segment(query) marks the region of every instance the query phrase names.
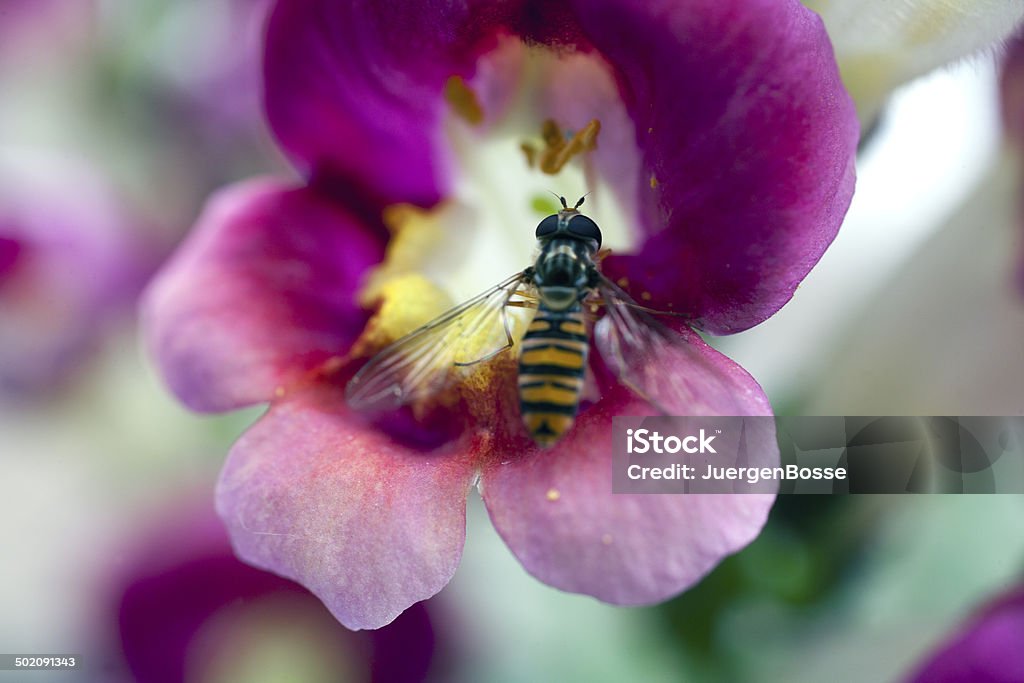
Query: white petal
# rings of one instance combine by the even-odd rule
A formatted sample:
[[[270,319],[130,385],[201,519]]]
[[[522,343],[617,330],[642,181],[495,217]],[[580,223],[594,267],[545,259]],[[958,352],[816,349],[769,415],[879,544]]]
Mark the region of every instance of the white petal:
[[[1024,4],[1018,0],[804,0],[804,4],[821,15],[832,40],[845,84],[856,102],[862,125],[872,122],[891,90],[902,84],[946,64],[996,45],[1008,38],[1024,17]]]

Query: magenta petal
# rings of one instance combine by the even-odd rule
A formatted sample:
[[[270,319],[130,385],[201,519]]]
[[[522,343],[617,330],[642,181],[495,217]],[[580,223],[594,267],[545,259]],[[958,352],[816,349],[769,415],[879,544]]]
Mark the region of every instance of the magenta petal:
[[[353,629],[378,628],[388,623],[409,606],[434,595],[446,585],[456,570],[464,543],[466,494],[476,473],[455,442],[442,451],[426,454],[395,444],[386,435],[345,411],[341,392],[308,392],[276,405],[234,445],[218,485],[217,508],[226,523],[237,554],[244,560],[297,581],[317,595],[343,624]]]
[[[478,55],[494,42],[490,29],[484,31],[484,23],[502,8],[503,3],[440,3],[436,2],[370,3],[334,2],[330,0],[281,0],[270,18],[265,61],[266,107],[269,122],[283,148],[306,174],[342,178],[386,202],[406,201],[424,205],[434,204],[441,196],[446,162],[439,150],[443,87],[450,75],[470,76]]]
[[[367,316],[354,299],[363,276],[383,255],[382,240],[335,203],[309,189],[294,189],[281,182],[265,180],[238,184],[211,199],[186,242],[149,287],[143,305],[143,321],[148,344],[170,386],[184,403],[196,410],[219,411],[268,400],[277,388],[294,380],[333,355],[343,354],[362,330]]]
[[[1017,588],[992,604],[979,614],[933,656],[910,680],[916,683],[1016,683],[1024,679],[1024,588]]]
[[[694,584],[726,556],[742,548],[759,534],[775,496],[760,494],[713,495],[613,494],[610,444],[613,415],[652,415],[652,407],[619,387],[581,415],[574,429],[554,448],[486,468],[482,474],[482,494],[495,527],[527,570],[540,580],[562,590],[588,594],[610,603],[634,605],[660,602]],[[697,340],[703,353],[720,370],[717,377],[705,376],[702,381],[735,387],[734,398],[715,403],[727,415],[764,415],[767,400],[754,380],[731,361]],[[707,414],[707,405],[690,411],[686,405],[671,406],[675,415]],[[664,364],[665,373],[684,373],[687,369]],[[777,445],[773,438],[761,446],[777,454]]]
[[[715,333],[737,332],[761,322],[785,304],[836,234],[852,197],[858,125],[853,104],[843,87],[821,19],[794,0],[748,0],[629,3],[622,0],[581,1],[579,16],[589,39],[617,71],[627,108],[634,120],[644,165],[657,187],[642,183],[640,203],[647,237],[638,256],[607,258],[605,270],[643,285],[655,302],[674,302],[675,309],[693,313],[697,326]]]

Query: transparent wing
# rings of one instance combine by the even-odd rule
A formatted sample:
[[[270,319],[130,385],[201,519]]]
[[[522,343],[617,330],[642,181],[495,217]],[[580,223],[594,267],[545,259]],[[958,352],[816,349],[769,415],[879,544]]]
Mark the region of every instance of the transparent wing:
[[[351,379],[346,388],[346,399],[353,408],[364,410],[384,410],[415,402],[442,391],[468,373],[474,365],[492,358],[512,346],[516,334],[524,329],[536,308],[535,288],[527,279],[527,270],[505,280],[492,288],[454,308],[395,342],[378,353]]]
[[[735,400],[735,387],[711,361],[712,353],[695,332],[681,333],[673,331],[657,320],[613,282],[602,276],[597,289],[606,307],[606,316],[595,326],[594,341],[605,362],[624,385],[666,415],[705,415],[728,414]]]

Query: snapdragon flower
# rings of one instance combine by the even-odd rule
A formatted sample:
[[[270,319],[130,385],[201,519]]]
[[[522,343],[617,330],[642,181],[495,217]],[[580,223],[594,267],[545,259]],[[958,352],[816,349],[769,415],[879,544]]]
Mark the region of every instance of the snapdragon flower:
[[[233,446],[218,487],[217,504],[240,558],[305,584],[350,628],[377,628],[445,586],[456,569],[464,542],[466,494],[478,487],[496,529],[529,572],[551,586],[622,605],[653,604],[680,592],[758,534],[774,498],[769,495],[703,496],[611,495],[610,442],[612,416],[656,414],[656,408],[618,382],[599,358],[576,425],[559,444],[542,452],[522,431],[515,393],[515,353],[500,354],[442,400],[379,419],[350,410],[344,402],[344,384],[368,356],[452,305],[529,264],[534,226],[549,211],[547,187],[574,198],[592,190],[586,205],[613,249],[600,268],[647,307],[681,313],[669,324],[701,361],[684,364],[667,353],[653,369],[688,387],[690,398],[662,407],[681,415],[766,415],[772,407],[753,378],[696,334],[738,332],[761,322],[785,304],[836,234],[852,195],[858,125],[820,20],[796,1],[542,2],[379,4],[317,0],[278,0],[269,21],[264,68],[267,115],[278,141],[305,181],[260,179],[227,188],[210,201],[189,239],[152,284],[143,307],[148,343],[172,391],[192,409],[216,412],[269,401],[269,411]],[[774,452],[774,440],[754,447]]]

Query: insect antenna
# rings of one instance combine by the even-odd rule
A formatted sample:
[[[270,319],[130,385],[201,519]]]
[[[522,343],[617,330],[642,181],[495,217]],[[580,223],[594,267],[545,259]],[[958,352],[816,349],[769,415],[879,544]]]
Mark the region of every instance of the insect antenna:
[[[567,202],[563,195],[562,197],[553,191],[549,190],[547,191],[558,199],[559,199],[564,209],[568,209]]]

